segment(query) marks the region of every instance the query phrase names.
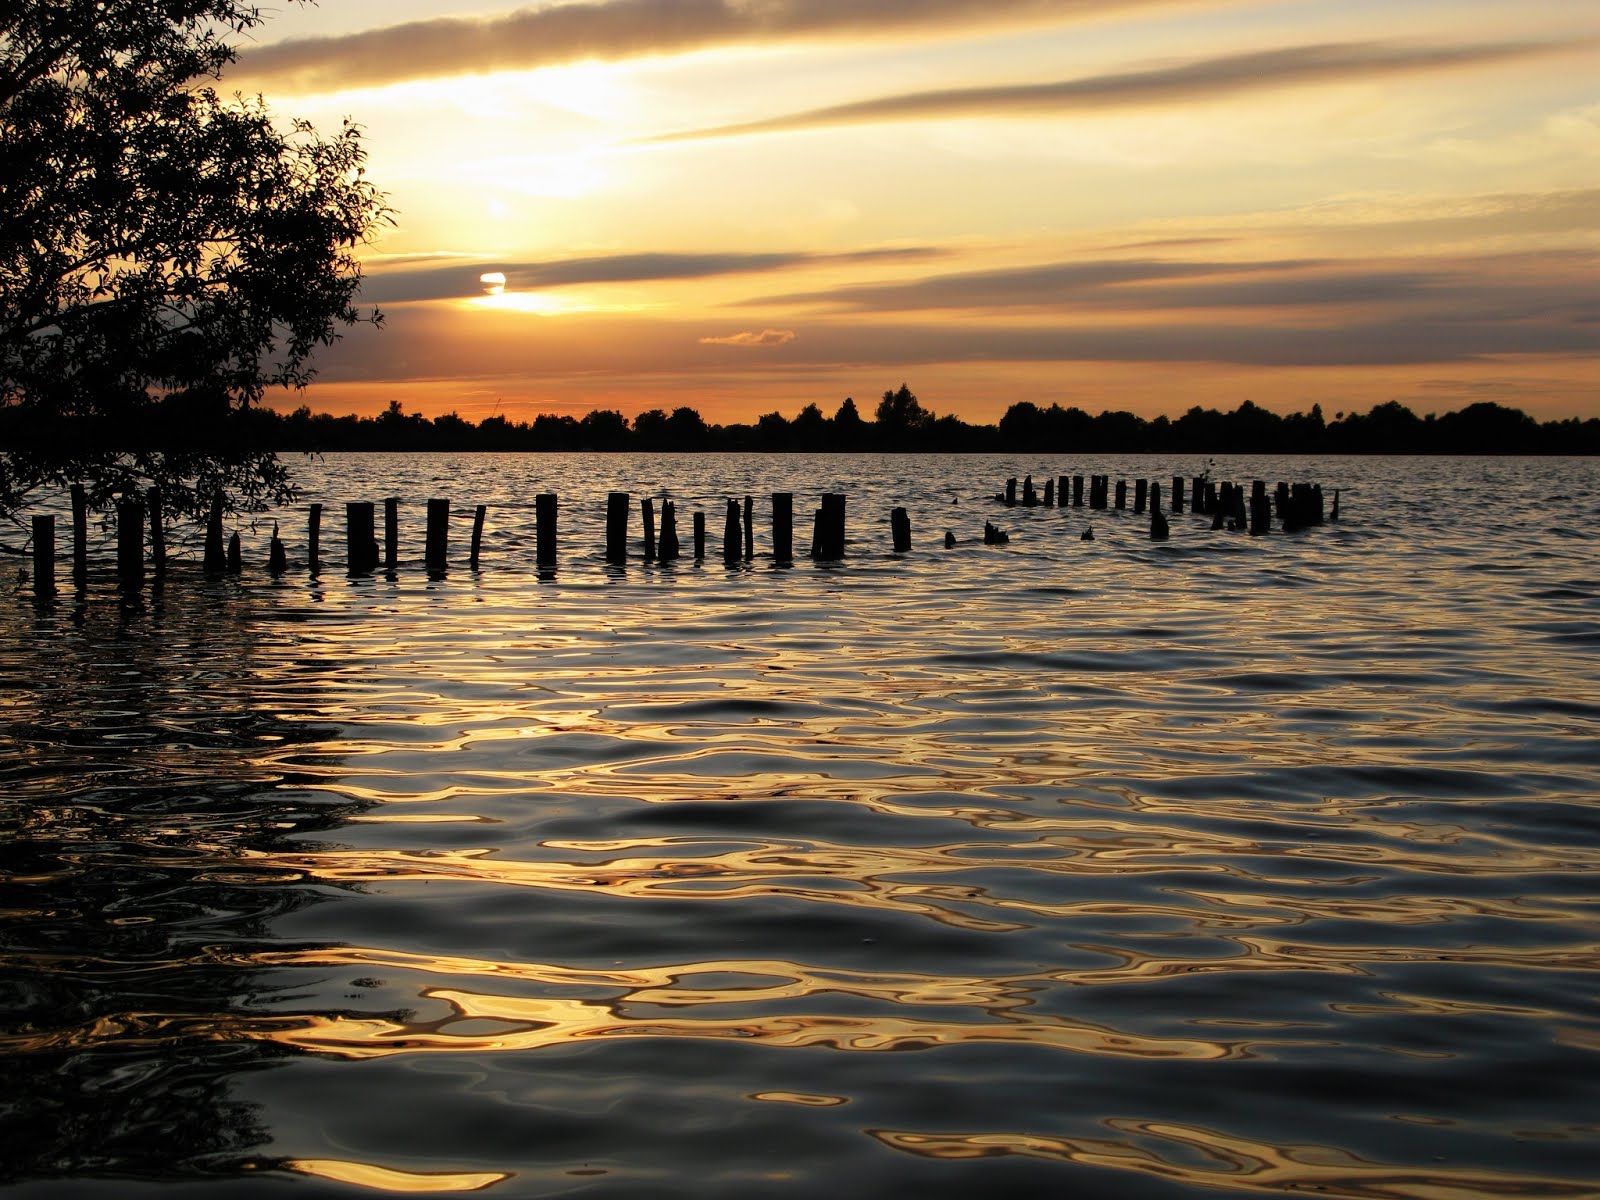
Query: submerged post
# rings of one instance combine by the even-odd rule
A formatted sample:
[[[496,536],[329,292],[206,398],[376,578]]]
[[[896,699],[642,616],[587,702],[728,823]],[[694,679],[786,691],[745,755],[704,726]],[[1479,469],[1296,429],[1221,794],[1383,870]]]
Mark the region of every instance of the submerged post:
[[[1072,478],[1072,507],[1083,507],[1083,475],[1074,475]]]
[[[80,589],[86,586],[87,580],[87,500],[85,488],[80,483],[72,483],[71,490],[73,553],[73,574],[75,586]]]
[[[629,493],[616,491],[608,493],[606,527],[606,558],[609,563],[620,564],[626,561],[627,530],[629,515]]]
[[[732,562],[740,557],[741,549],[740,510],[738,501],[728,498],[726,505],[724,530],[722,548],[725,561]]]
[[[1127,481],[1119,479],[1116,484],[1115,491],[1115,507],[1119,510],[1125,510],[1127,506]]]
[[[57,590],[55,582],[55,519],[53,515],[33,515],[32,520],[32,544],[33,590],[36,597],[42,598],[55,595]]]
[[[228,543],[227,556],[227,570],[228,574],[239,575],[242,571],[242,551],[240,534],[235,530],[230,536]]]
[[[478,568],[484,523],[486,512],[486,505],[478,504],[475,509],[470,545],[469,558],[469,567],[473,569]]]
[[[704,511],[697,509],[693,515],[694,558],[701,561],[705,556],[706,528],[706,519]]]
[[[425,550],[425,564],[429,574],[441,574],[446,571],[448,554],[448,528],[450,513],[449,499],[439,498],[430,498],[427,503],[427,516]]]
[[[680,543],[676,528],[675,502],[668,500],[663,502],[661,520],[660,544],[658,553],[661,561],[668,562],[675,560],[680,556]]]
[[[1175,475],[1172,479],[1171,511],[1175,514],[1183,512],[1184,488],[1183,477]]]
[[[837,560],[844,558],[846,496],[842,493],[825,493],[822,498],[823,559]]]
[[[374,534],[374,504],[369,501],[354,501],[346,503],[347,546],[346,550],[347,574],[354,575],[368,573],[376,567],[378,559],[377,545]]]
[[[143,512],[142,505],[136,496],[128,495],[119,500],[117,506],[117,552],[119,580],[123,590],[136,591],[142,586],[144,569],[143,558]]]
[[[644,541],[643,548],[644,559],[649,562],[656,558],[656,540],[654,502],[651,497],[641,497],[641,509]]]
[[[1044,484],[1042,503],[1044,507],[1053,507],[1055,500],[1055,481],[1053,477],[1047,477]]]
[[[1023,497],[1022,502],[1025,507],[1033,507],[1038,505],[1038,499],[1030,473],[1025,476],[1023,483]]]
[[[279,535],[279,526],[275,520],[269,544],[269,560],[268,565],[269,573],[275,577],[281,575],[287,568],[287,560],[285,548]]]
[[[748,561],[753,559],[754,553],[753,530],[753,497],[746,495],[743,501],[743,558]]]
[[[902,553],[909,552],[911,548],[910,525],[907,510],[903,507],[895,507],[891,513],[891,524],[893,548],[895,553]]]
[[[554,566],[557,561],[558,531],[557,527],[558,509],[558,498],[554,492],[544,492],[536,495],[536,562],[538,566]],[[626,516],[626,496],[624,492],[624,516]]]
[[[774,560],[780,562],[792,562],[792,544],[793,498],[792,493],[783,492],[772,494],[772,540]]]
[[[397,567],[398,551],[398,512],[399,498],[390,496],[384,500],[384,516],[385,534],[384,565],[387,570],[393,570]],[[427,560],[431,569],[434,526],[433,501],[429,500],[427,539]]]
[[[159,489],[152,487],[146,492],[146,503],[149,527],[151,564],[155,583],[159,585],[165,574],[166,560],[166,548],[164,524]]]
[[[320,570],[320,526],[323,507],[321,503],[313,503],[309,506],[308,523],[308,572],[315,576]]]
[[[203,555],[203,569],[208,574],[221,574],[225,568],[224,548],[222,527],[223,507],[222,497],[219,493],[213,497],[208,516]]]
[[[1134,510],[1135,514],[1142,514],[1146,510],[1149,488],[1149,480],[1141,478],[1135,481],[1135,493]]]

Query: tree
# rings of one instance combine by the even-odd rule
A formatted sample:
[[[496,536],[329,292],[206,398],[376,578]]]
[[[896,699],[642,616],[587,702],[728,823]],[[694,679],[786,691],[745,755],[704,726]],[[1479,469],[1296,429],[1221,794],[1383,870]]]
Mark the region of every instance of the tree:
[[[248,510],[293,498],[286,471],[271,451],[250,440],[250,411],[271,387],[303,387],[313,375],[312,354],[356,321],[380,319],[353,306],[361,275],[355,251],[390,215],[383,198],[365,178],[360,130],[349,123],[327,140],[301,120],[279,127],[260,100],[223,99],[208,85],[236,55],[228,40],[260,23],[259,11],[242,0],[17,0],[0,11],[0,327],[0,515],[13,518],[36,490],[80,481],[98,508],[120,491],[157,486],[168,513],[196,516],[220,492],[232,508]]]
[[[897,391],[885,390],[875,413],[876,426],[886,449],[905,449],[909,440],[924,432],[932,424],[933,414],[926,410],[905,383]]]

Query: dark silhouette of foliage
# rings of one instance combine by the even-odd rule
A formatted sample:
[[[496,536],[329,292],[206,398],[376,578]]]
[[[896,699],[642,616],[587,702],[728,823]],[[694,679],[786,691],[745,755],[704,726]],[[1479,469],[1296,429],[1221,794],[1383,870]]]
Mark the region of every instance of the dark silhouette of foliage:
[[[221,491],[236,508],[250,509],[289,498],[289,480],[249,414],[269,388],[306,384],[314,352],[357,320],[377,320],[353,306],[361,275],[354,251],[388,215],[381,195],[364,178],[360,131],[350,123],[326,140],[304,122],[276,125],[260,100],[224,99],[206,85],[235,55],[227,39],[259,24],[259,10],[238,0],[21,0],[0,11],[0,402],[0,515],[13,515],[36,489],[81,481],[98,508],[119,492],[157,486],[168,514],[196,515]]]

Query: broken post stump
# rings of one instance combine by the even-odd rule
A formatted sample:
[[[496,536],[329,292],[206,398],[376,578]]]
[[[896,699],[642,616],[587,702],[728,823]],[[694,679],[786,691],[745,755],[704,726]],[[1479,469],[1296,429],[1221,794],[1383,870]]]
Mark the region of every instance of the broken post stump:
[[[663,501],[661,517],[661,526],[658,555],[661,562],[670,562],[680,557],[680,543],[676,528],[675,505],[671,500]]]
[[[694,558],[701,561],[705,556],[706,528],[706,520],[705,513],[701,510],[697,510],[693,515]]]
[[[557,563],[558,543],[558,498],[554,492],[538,493],[535,500],[536,508],[536,564],[542,567],[552,567]],[[624,493],[623,513],[626,518],[626,494]]]
[[[226,567],[222,527],[223,501],[220,494],[213,497],[208,516],[204,545],[203,560],[203,570],[209,575],[221,574]]]
[[[780,562],[792,562],[793,552],[792,530],[793,512],[793,493],[783,492],[772,494],[772,540],[774,560]]]
[[[655,516],[653,499],[649,497],[642,497],[641,502],[641,511],[643,524],[644,544],[644,557],[647,562],[656,559],[656,537]]]
[[[366,574],[376,567],[378,559],[377,545],[374,534],[374,503],[367,501],[346,502],[346,551],[347,573],[351,575]]]
[[[480,504],[475,507],[469,553],[469,567],[473,569],[478,568],[486,509],[486,505]]]
[[[740,507],[737,500],[727,499],[726,504],[724,530],[722,547],[724,560],[728,562],[736,561],[741,556],[742,542],[740,526]]]
[[[1135,493],[1134,510],[1135,514],[1142,514],[1146,511],[1149,489],[1149,480],[1141,478],[1135,481]]]
[[[743,523],[743,558],[747,561],[752,560],[754,555],[753,528],[753,497],[746,495],[743,501],[742,517]]]
[[[268,569],[270,574],[276,577],[282,574],[287,568],[287,558],[285,548],[279,534],[279,526],[275,520],[269,544],[269,552]]]
[[[321,503],[313,503],[309,506],[308,519],[308,572],[315,576],[320,570],[320,527],[323,507]]]
[[[449,500],[441,498],[430,498],[427,503],[425,547],[425,567],[430,574],[443,574],[447,568],[448,546],[448,528],[450,513]]]
[[[229,537],[227,552],[227,573],[234,575],[242,574],[242,547],[239,533],[235,529]]]
[[[1171,510],[1174,514],[1182,513],[1184,509],[1184,481],[1182,477],[1174,475],[1172,479]]]
[[[136,591],[142,586],[144,570],[143,551],[143,506],[136,496],[128,495],[119,500],[117,506],[117,555],[119,582],[124,591]]]
[[[33,515],[32,520],[32,563],[34,596],[41,598],[56,595],[55,572],[55,519],[53,515]]]
[[[617,565],[625,562],[630,497],[628,493],[612,491],[608,494],[606,528],[606,560]]]
[[[911,548],[910,525],[907,510],[903,507],[895,507],[891,512],[891,526],[893,550],[897,553],[909,552]]]
[[[398,515],[399,497],[389,497],[384,500],[384,523],[385,533],[383,562],[385,569],[392,571],[396,569],[398,557]],[[429,507],[427,533],[428,557],[429,566],[432,567],[433,517],[433,501],[429,501]]]

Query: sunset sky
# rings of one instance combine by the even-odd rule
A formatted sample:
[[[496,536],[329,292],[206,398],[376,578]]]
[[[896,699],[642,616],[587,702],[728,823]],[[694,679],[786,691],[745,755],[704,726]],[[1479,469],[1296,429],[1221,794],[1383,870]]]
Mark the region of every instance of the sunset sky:
[[[1422,413],[1494,399],[1545,418],[1600,415],[1600,6],[1592,0],[1261,3],[1095,0],[607,0],[497,8],[492,0],[329,1],[274,11],[224,82],[331,133],[347,115],[366,128],[370,172],[398,214],[370,251],[363,297],[387,313],[382,330],[357,329],[321,358],[321,381],[287,402],[335,412],[373,412],[396,398],[411,412],[510,416],[690,406],[723,424],[854,397],[866,416],[882,391],[906,381],[931,410],[991,422],[1016,400],[1176,415],[1192,405],[1342,412],[1396,399]]]

